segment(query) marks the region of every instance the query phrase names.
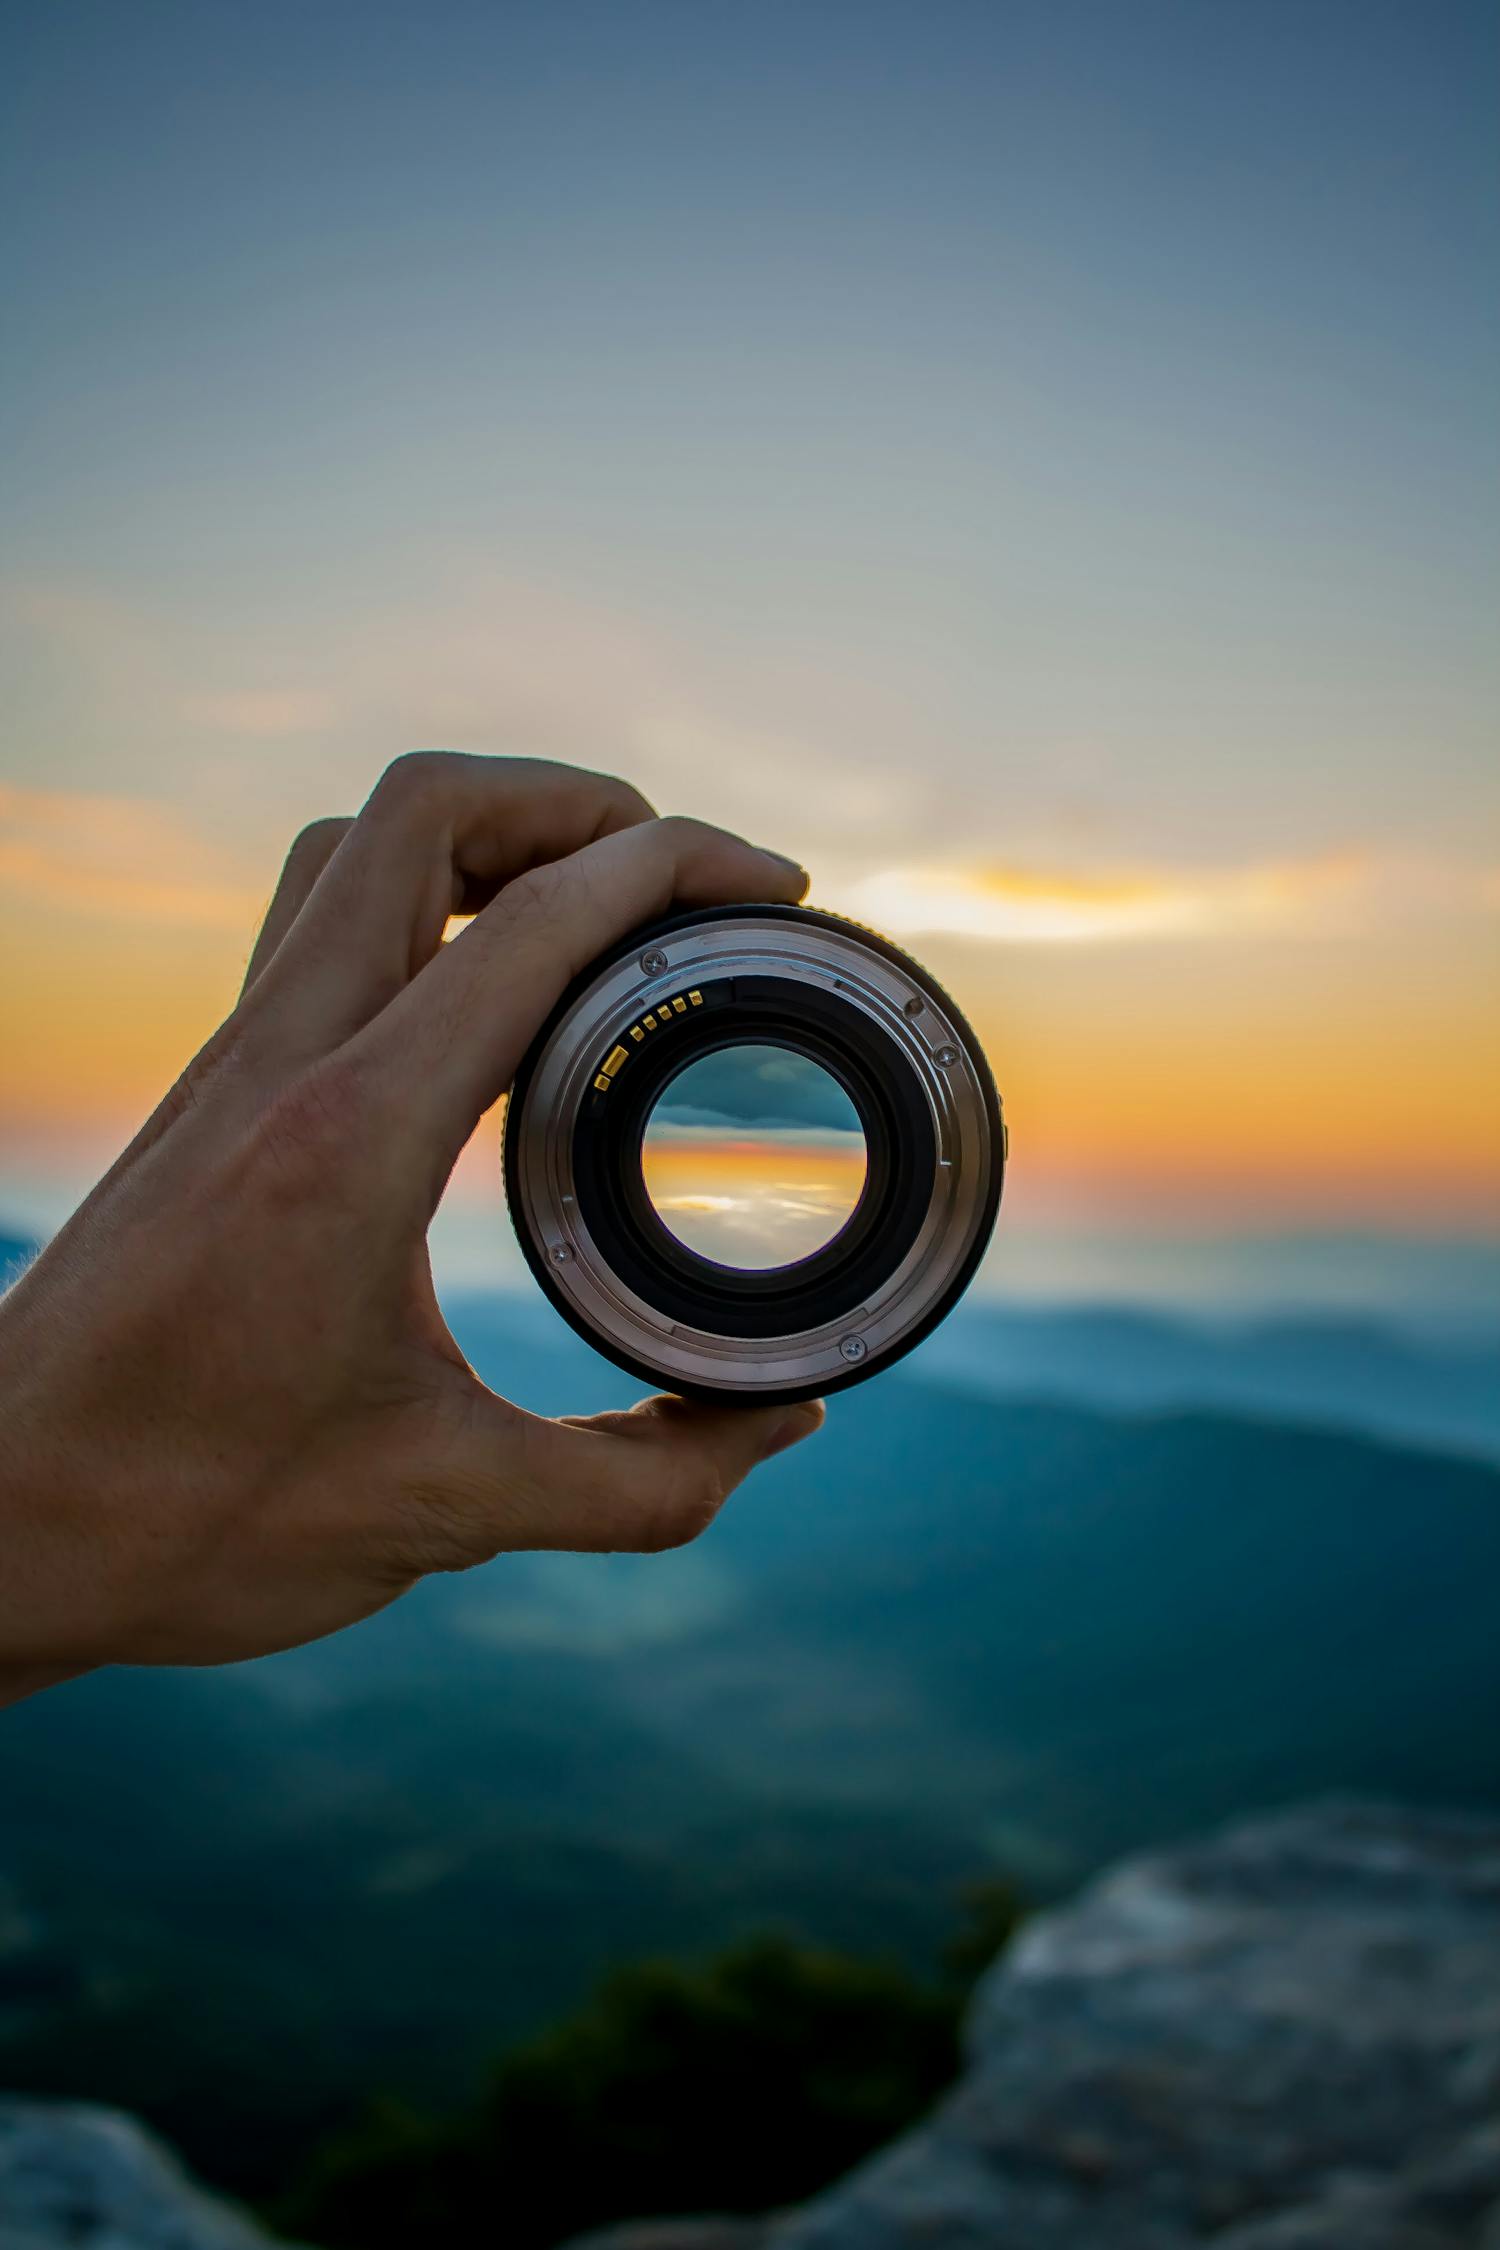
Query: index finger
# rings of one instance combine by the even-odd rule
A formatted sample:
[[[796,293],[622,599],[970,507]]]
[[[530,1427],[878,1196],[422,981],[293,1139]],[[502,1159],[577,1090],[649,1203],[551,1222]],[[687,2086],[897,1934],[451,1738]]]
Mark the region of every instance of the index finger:
[[[326,860],[299,911],[252,983],[252,1005],[261,1041],[288,1060],[333,1049],[370,1021],[438,949],[448,916],[481,905],[521,870],[653,817],[649,803],[630,786],[606,775],[524,759],[424,752],[395,761]]]
[[[506,1090],[529,1043],[572,978],[617,939],[673,906],[743,901],[796,903],[809,880],[796,862],[696,821],[668,818],[625,829],[512,881],[388,1006],[357,1042],[363,1058],[421,1124],[446,1170],[486,1109]]]

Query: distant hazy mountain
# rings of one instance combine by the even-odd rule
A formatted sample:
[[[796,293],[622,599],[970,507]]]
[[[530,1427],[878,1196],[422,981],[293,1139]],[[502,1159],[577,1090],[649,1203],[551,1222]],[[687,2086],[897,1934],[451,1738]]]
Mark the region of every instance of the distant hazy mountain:
[[[1494,1339],[1437,1341],[1410,1336],[1373,1320],[1300,1316],[1241,1323],[1177,1320],[1141,1312],[1101,1308],[1003,1309],[972,1299],[912,1358],[911,1372],[999,1398],[1022,1395],[1072,1398],[1127,1412],[1200,1405],[1354,1428],[1428,1445],[1500,1456],[1500,1344]]]
[[[567,2003],[622,1954],[704,1947],[749,1924],[781,1923],[855,1947],[921,1953],[943,1926],[962,1876],[1003,1867],[1041,1891],[1114,1853],[1231,1812],[1333,1787],[1500,1805],[1500,1476],[1486,1466],[1328,1433],[1196,1413],[1131,1417],[947,1391],[918,1371],[836,1399],[824,1436],[767,1466],[696,1547],[662,1558],[517,1557],[428,1586],[384,1616],[320,1646],[226,1673],[110,1674],[52,1693],[0,1718],[0,2082],[125,2099],[168,2128],[212,2176],[254,2190],[372,2084],[446,2100],[504,2036]],[[460,1307],[458,1332],[482,1370],[539,1409],[599,1405],[633,1390],[526,1299]]]
[[[1194,1415],[1126,1422],[1046,1405],[1001,1407],[910,1386],[861,1413],[850,1399],[835,1429],[836,1483],[810,1450],[791,1459],[775,1490],[731,1516],[719,1552],[757,1545],[743,1600],[653,1669],[619,1663],[619,1702],[738,1779],[856,1804],[891,1791],[949,1821],[982,1804],[993,1844],[1033,1882],[1237,1808],[1337,1786],[1500,1802],[1500,1480],[1492,1470],[1336,1436]]]
[[[1044,1398],[1078,1401],[1129,1414],[1204,1407],[1276,1420],[1355,1430],[1439,1449],[1500,1457],[1500,1333],[1436,1339],[1372,1320],[1307,1315],[1231,1323],[1108,1307],[1022,1308],[970,1297],[920,1349],[883,1379],[885,1385],[921,1382],[997,1400]],[[529,1294],[461,1296],[449,1307],[459,1338],[486,1377],[541,1412],[585,1409],[638,1396],[639,1387],[618,1376]]]
[[[1101,1305],[1016,1305],[973,1295],[887,1380],[932,1383],[998,1400],[1025,1398],[1071,1400],[1129,1414],[1204,1407],[1276,1420],[1355,1430],[1420,1446],[1500,1458],[1500,1298],[1488,1328],[1474,1320],[1448,1334],[1374,1318],[1309,1313],[1233,1321]],[[539,1411],[573,1411],[629,1401],[640,1389],[583,1345],[530,1289],[461,1294],[445,1300],[460,1340],[490,1381]],[[37,1247],[14,1230],[0,1230],[0,1285]]]

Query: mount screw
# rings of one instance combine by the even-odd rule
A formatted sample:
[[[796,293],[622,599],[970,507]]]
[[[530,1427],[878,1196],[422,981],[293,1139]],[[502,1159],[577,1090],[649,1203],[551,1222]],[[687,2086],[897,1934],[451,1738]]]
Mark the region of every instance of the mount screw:
[[[920,996],[913,995],[904,1002],[904,1012],[908,1018],[914,1018],[920,1015],[923,1010],[924,1003]]]
[[[841,1340],[838,1347],[840,1355],[847,1362],[856,1363],[862,1360],[867,1354],[868,1347],[863,1339],[856,1335],[850,1335]]]
[[[937,1049],[934,1054],[934,1063],[943,1068],[951,1068],[958,1064],[960,1057],[958,1049],[950,1044]]]
[[[643,953],[640,957],[639,966],[645,974],[653,976],[663,973],[668,967],[667,957],[662,951],[653,949]]]
[[[574,1254],[572,1249],[567,1243],[558,1243],[553,1245],[549,1253],[551,1262],[555,1265],[561,1266],[570,1262]]]

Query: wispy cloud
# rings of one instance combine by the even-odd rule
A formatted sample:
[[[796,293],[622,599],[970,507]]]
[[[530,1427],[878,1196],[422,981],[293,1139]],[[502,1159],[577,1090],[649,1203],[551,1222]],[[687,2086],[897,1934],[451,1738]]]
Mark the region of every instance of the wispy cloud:
[[[338,724],[344,714],[333,696],[316,691],[270,689],[191,696],[183,704],[183,716],[191,726],[248,739],[275,740],[322,733]]]
[[[94,911],[167,925],[250,929],[265,901],[262,895],[220,848],[210,845],[173,809],[144,800],[95,793],[37,790],[0,783],[0,890],[55,909]]]
[[[949,935],[1000,943],[1090,943],[1178,937],[1237,937],[1360,928],[1379,914],[1432,906],[1466,912],[1493,911],[1500,900],[1500,884],[1492,870],[1441,868],[1350,851],[1301,860],[1270,861],[1220,869],[1069,871],[1010,866],[896,865],[856,878],[840,891],[837,902],[859,918],[898,935]]]

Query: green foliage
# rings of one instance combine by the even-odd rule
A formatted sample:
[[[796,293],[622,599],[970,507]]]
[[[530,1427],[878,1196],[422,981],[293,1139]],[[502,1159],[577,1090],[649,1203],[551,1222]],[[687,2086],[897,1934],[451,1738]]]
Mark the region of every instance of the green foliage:
[[[802,2199],[919,2116],[955,2074],[961,1999],[956,1988],[930,1989],[899,1967],[763,1937],[737,1946],[696,1969],[658,1961],[616,1971],[583,2010],[504,2059],[475,2111],[454,2120],[426,2123],[388,2107],[326,2150],[276,2216],[289,2231],[343,2250],[405,2250],[413,2242],[501,2232],[509,2250],[542,2250],[585,2227],[633,2215],[705,2210],[754,2211]]]

